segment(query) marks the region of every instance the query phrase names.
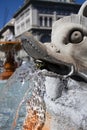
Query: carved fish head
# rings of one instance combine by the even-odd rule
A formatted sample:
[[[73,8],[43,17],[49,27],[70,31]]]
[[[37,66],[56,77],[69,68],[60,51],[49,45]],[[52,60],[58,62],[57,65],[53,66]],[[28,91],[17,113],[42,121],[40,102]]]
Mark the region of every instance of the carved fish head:
[[[36,40],[33,36],[28,33],[22,35],[22,44],[25,50],[31,57],[51,63],[58,65],[62,65],[69,66],[73,65],[75,67],[75,71],[82,73],[85,73],[87,70],[87,1],[85,2],[84,2],[79,11],[78,14],[72,14],[71,16],[67,16],[60,19],[53,23],[52,30],[51,43],[47,43],[43,44]]]
[[[62,61],[63,60],[64,62],[74,64],[75,68],[79,70],[82,69],[84,69],[84,66],[87,70],[87,0],[81,7],[77,15],[73,14],[71,16],[67,16],[62,18],[54,23],[52,29],[52,41],[53,47],[54,45],[56,49],[56,53],[58,53],[57,58],[58,56],[58,59]]]

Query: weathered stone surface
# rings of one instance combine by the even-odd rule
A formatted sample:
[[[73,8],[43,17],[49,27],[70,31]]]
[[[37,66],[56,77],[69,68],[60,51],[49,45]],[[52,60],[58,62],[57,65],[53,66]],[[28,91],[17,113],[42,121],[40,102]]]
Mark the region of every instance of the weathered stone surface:
[[[78,14],[79,15],[73,15],[65,17],[57,21],[53,24],[52,31],[51,43],[45,43],[44,45],[37,41],[30,35],[25,34],[23,39],[22,40],[24,48],[29,55],[38,60],[38,59],[47,62],[45,63],[53,64],[53,66],[51,66],[51,71],[54,72],[54,69],[56,74],[50,73],[49,75],[49,71],[47,71],[48,75],[43,73],[43,70],[40,74],[40,76],[44,78],[43,83],[45,88],[45,92],[43,97],[38,92],[41,92],[41,88],[40,88],[42,84],[37,84],[40,85],[40,86],[38,90],[32,98],[36,100],[30,100],[29,102],[35,103],[36,106],[29,107],[31,103],[28,104],[29,109],[27,110],[27,114],[24,125],[28,128],[27,130],[80,130],[87,130],[87,77],[87,21],[87,1],[86,1],[81,8]],[[73,68],[71,67],[70,73],[65,74],[65,72],[61,75],[57,70],[61,68],[61,65],[66,65],[62,67],[68,66],[67,67],[73,66]],[[40,120],[37,122],[38,119],[40,119],[40,113],[43,118],[42,123],[38,123],[42,121]],[[36,121],[33,125],[32,116]],[[84,79],[79,79],[74,76],[81,76],[79,77]],[[42,104],[42,106],[36,107],[40,104],[38,103]],[[40,100],[38,101],[37,99],[38,95]],[[50,69],[50,65],[49,64],[48,69],[49,70]],[[62,68],[59,72],[64,70]],[[42,109],[41,110],[39,114],[40,107]],[[44,108],[43,104],[46,104]],[[38,118],[36,119],[36,115],[37,115]],[[28,127],[28,125],[33,127]],[[56,65],[56,69],[55,70],[55,65]],[[73,76],[73,79],[70,77]],[[38,110],[34,112],[34,110]],[[25,129],[22,130],[26,130],[26,128]],[[33,109],[33,114],[32,112]]]
[[[27,112],[25,120],[23,126],[23,130],[87,130],[87,90],[87,84],[83,82],[76,81],[70,78],[66,79],[62,79],[63,77],[60,80],[60,77],[58,77],[50,75],[48,71],[44,71],[49,74],[44,75],[42,70],[42,72],[36,71],[39,72],[37,75],[37,76],[39,79],[38,74],[42,75],[43,79],[43,84],[45,85],[46,91],[44,95],[44,98],[38,95],[37,94],[37,93],[34,93],[32,97],[27,103]],[[58,89],[60,88],[60,85],[62,89]],[[34,87],[37,88],[37,85]],[[55,83],[53,84],[51,84],[51,83]],[[50,83],[49,82],[49,81],[50,79]],[[39,91],[37,91],[38,92],[39,94]],[[49,85],[47,84],[49,83]]]
[[[71,79],[68,80],[67,88],[63,89],[61,97],[57,98],[54,102],[50,97],[46,96],[45,97],[45,101],[47,109],[47,111],[49,114],[51,118],[50,122],[51,126],[50,124],[50,130],[87,130],[87,102],[86,104],[87,100],[87,86],[86,84],[81,82],[81,83],[75,81]],[[55,92],[56,94],[56,91]]]

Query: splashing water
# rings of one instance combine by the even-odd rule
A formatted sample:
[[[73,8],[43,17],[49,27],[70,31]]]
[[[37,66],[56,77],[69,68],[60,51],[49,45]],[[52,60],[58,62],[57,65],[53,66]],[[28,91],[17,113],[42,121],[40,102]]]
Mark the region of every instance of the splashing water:
[[[12,76],[5,84],[3,87],[0,87],[0,130],[21,130],[23,125],[24,120],[26,116],[26,102],[27,104],[27,110],[31,108],[34,112],[35,111],[37,110],[40,118],[39,119],[42,123],[42,125],[45,119],[44,115],[45,111],[45,105],[43,100],[43,96],[45,92],[45,88],[43,82],[44,82],[44,78],[41,71],[37,71],[35,68],[34,63],[32,66],[32,63],[25,63],[27,64],[23,64],[20,68],[18,68]],[[25,127],[25,122],[24,125]],[[26,120],[25,121],[26,123]]]

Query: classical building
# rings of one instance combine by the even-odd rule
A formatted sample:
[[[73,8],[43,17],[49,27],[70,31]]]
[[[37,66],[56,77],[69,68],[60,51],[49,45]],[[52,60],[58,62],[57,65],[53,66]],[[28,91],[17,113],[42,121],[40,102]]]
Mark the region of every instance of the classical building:
[[[73,0],[25,0],[24,3],[24,5],[14,14],[15,22],[15,37],[18,37],[23,33],[27,31],[28,31],[34,35],[37,39],[44,43],[45,42],[50,42],[51,40],[51,30],[53,22],[59,19],[64,16],[66,16],[72,14],[77,14],[80,7],[80,5],[75,3]]]
[[[63,2],[75,2],[75,0],[40,0],[43,1],[50,1]],[[24,0],[24,3],[26,3],[30,1],[31,0]]]
[[[15,40],[15,38],[19,38],[24,32],[28,31],[34,35],[35,37],[35,38],[44,43],[45,42],[50,42],[51,40],[51,31],[53,22],[63,17],[63,16],[67,16],[71,14],[77,14],[80,7],[80,5],[75,3],[73,0],[24,0],[24,5],[20,8],[19,9],[14,15],[12,19],[0,30],[0,40],[3,41]],[[17,55],[19,57],[23,58],[27,56],[26,52],[24,50],[20,50]],[[0,56],[3,57],[5,57],[5,55],[3,55],[0,51]]]
[[[12,19],[7,23],[6,24],[0,31],[0,41],[14,41],[15,39],[14,28],[14,24],[15,20],[13,19]],[[1,47],[2,49],[1,45],[2,46],[0,43],[0,61],[5,59],[5,54],[4,50],[2,51]]]
[[[16,39],[15,38],[14,29],[14,25],[15,19],[11,19],[0,31],[0,41],[8,41]]]

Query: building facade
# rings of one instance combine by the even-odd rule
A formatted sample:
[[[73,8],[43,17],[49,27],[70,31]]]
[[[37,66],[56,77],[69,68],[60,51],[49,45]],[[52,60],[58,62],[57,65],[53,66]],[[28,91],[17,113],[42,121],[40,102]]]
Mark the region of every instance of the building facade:
[[[67,16],[71,14],[77,14],[79,9],[81,5],[77,4],[72,0],[24,0],[24,5],[15,13],[13,18],[0,30],[0,41],[13,41],[16,39],[14,38],[19,38],[23,33],[27,31],[33,34],[35,37],[37,39],[43,43],[46,42],[50,42],[51,40],[51,31],[53,22],[54,22],[59,19],[63,17],[63,16]],[[22,59],[28,56],[26,52],[22,49],[17,53],[17,57],[22,58]],[[5,57],[5,53],[0,51],[0,59],[4,59]]]
[[[0,31],[0,41],[8,41],[12,40],[12,42],[15,38],[14,29],[14,25],[15,19],[11,19]]]
[[[0,41],[14,41],[15,40],[15,34],[14,34],[14,22],[16,21],[14,19],[11,19],[8,23],[6,23],[6,25],[0,30]],[[4,61],[5,58],[5,52],[4,49],[2,49],[2,44],[0,44],[0,62],[2,60]],[[3,51],[2,51],[3,50]]]
[[[53,22],[63,17],[63,16],[67,16],[71,14],[77,14],[80,7],[80,5],[75,3],[73,0],[25,0],[24,5],[14,14],[15,22],[15,37],[20,37],[24,32],[28,31],[34,35],[36,39],[37,38],[40,41],[44,43],[45,42],[50,42],[51,40],[51,31]]]
[[[75,0],[44,0],[45,1],[52,1],[55,2],[53,1],[60,2],[75,2]],[[24,0],[24,3],[26,3],[30,1],[31,0]],[[42,0],[40,0],[42,1],[44,1]]]

